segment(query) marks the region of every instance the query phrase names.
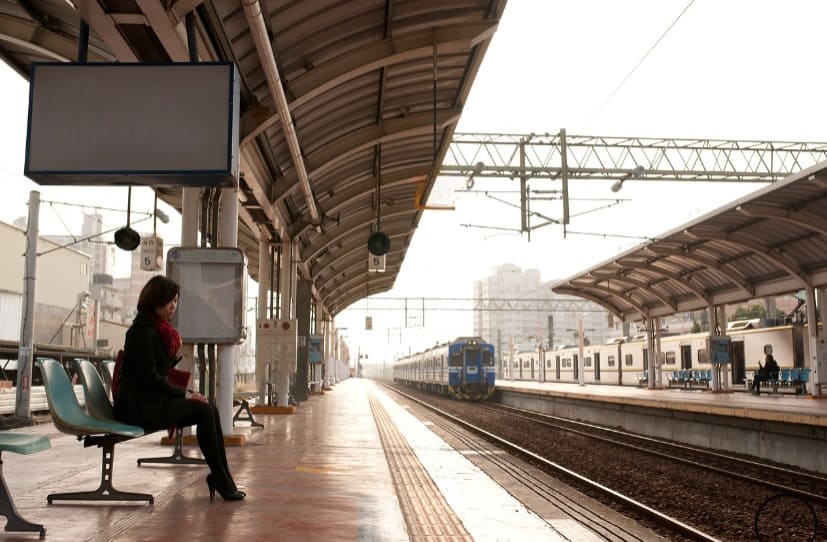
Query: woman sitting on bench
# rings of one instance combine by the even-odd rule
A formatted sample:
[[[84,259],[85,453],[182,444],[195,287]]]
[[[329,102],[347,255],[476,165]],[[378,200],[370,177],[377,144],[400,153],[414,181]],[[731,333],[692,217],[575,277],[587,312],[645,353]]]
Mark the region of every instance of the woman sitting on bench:
[[[168,370],[180,360],[177,355],[181,345],[180,335],[169,323],[177,307],[180,289],[178,283],[159,275],[150,279],[140,293],[137,306],[138,313],[126,335],[122,366],[119,374],[117,394],[114,398],[114,416],[121,422],[140,426],[147,432],[166,429],[172,426],[182,427],[197,424],[197,441],[211,472],[206,479],[211,499],[216,491],[226,500],[241,500],[247,495],[237,489],[228,466],[218,411],[201,394],[189,392],[170,383],[167,378]]]
[[[773,380],[777,380],[780,369],[772,354],[767,354],[763,367],[759,361],[759,369],[754,376],[752,385],[753,393],[757,395],[760,394],[760,388],[761,382],[764,382]]]

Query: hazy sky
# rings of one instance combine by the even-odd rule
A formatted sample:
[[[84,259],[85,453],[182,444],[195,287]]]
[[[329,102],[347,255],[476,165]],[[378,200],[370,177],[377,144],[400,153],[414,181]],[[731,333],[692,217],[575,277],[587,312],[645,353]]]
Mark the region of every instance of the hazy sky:
[[[827,110],[821,103],[825,80],[823,65],[823,21],[827,20],[827,2],[794,0],[634,0],[614,1],[510,0],[476,79],[457,132],[555,133],[562,127],[570,134],[587,135],[805,141],[827,141],[824,129]],[[439,179],[430,203],[456,203],[457,212],[426,211],[415,235],[394,290],[384,295],[398,297],[470,297],[472,281],[490,273],[492,266],[507,262],[540,270],[543,280],[568,277],[638,243],[635,239],[570,235],[566,240],[557,226],[534,231],[530,242],[515,234],[458,226],[463,223],[519,226],[519,212],[477,194],[454,193],[465,180]],[[752,186],[627,182],[618,196],[632,201],[573,220],[570,230],[633,236],[654,236],[757,188]],[[3,98],[0,102],[0,179],[4,186],[0,219],[10,221],[24,213],[29,190],[40,189],[44,198],[94,202],[109,207],[125,207],[126,189],[97,190],[44,188],[22,179],[28,83],[3,66],[0,75]],[[345,327],[354,351],[358,341],[375,361],[389,337],[396,337],[390,349],[395,352],[470,332],[470,313],[435,314],[425,319],[434,326],[427,329],[407,329],[400,315],[370,311],[370,302],[363,301],[337,318],[338,327]],[[569,187],[571,197],[610,197],[609,183],[582,181]],[[66,232],[53,209],[41,209],[41,229],[49,234]],[[515,190],[515,182],[507,180],[478,181],[475,189]],[[175,215],[172,225],[161,230],[167,246],[179,240],[180,224]],[[144,190],[132,208],[151,209],[152,196]],[[375,331],[364,332],[364,316],[372,314]],[[662,35],[661,41],[634,71],[635,66]],[[111,217],[111,228],[126,218],[121,215]],[[683,11],[681,18],[662,36]]]

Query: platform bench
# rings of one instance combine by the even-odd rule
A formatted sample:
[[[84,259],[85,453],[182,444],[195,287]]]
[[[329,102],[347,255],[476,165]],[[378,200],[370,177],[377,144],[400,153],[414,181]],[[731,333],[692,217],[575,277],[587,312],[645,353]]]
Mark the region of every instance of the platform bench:
[[[102,449],[102,464],[100,484],[96,490],[48,494],[46,503],[51,504],[55,501],[145,501],[151,504],[155,501],[151,494],[118,491],[113,485],[114,448],[117,443],[144,435],[143,428],[109,420],[103,420],[86,413],[80,406],[74,394],[71,383],[64,369],[57,361],[47,358],[36,359],[44,382],[53,423],[59,431],[76,436],[82,442],[84,447],[96,446]]]
[[[4,479],[2,467],[2,452],[6,451],[26,455],[38,452],[50,448],[50,442],[47,436],[4,432],[0,432],[0,514],[8,519],[5,527],[5,531],[22,532],[39,532],[41,539],[45,537],[45,526],[29,522],[20,517]]]

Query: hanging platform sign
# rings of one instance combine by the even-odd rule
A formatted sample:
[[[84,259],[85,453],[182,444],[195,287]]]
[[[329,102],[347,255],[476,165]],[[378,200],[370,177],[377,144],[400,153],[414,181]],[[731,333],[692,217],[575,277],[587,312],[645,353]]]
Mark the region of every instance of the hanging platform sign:
[[[308,339],[308,363],[322,363],[323,335],[310,335]]]
[[[237,184],[239,161],[239,82],[234,63],[112,64],[32,63],[28,126],[24,174],[42,185],[104,185],[233,186]]]
[[[713,336],[709,338],[710,358],[710,362],[714,365],[726,364],[730,362],[729,349],[730,349],[731,337],[727,336]]]

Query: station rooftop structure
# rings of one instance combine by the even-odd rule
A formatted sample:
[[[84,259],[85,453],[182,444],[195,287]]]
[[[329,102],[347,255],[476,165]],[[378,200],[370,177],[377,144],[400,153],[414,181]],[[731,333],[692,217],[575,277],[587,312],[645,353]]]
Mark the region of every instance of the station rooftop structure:
[[[660,317],[763,297],[775,296],[827,285],[827,162],[822,162],[761,189],[639,245],[593,267],[552,285],[553,291],[578,296],[596,302],[624,321]]]
[[[278,0],[239,2],[198,0],[115,2],[105,0],[0,0],[0,57],[27,79],[33,62],[70,62],[78,59],[82,17],[89,28],[88,63],[165,63],[190,61],[185,18],[193,14],[198,61],[233,61],[240,74],[240,116],[239,245],[247,256],[250,275],[258,281],[259,238],[273,244],[295,240],[300,276],[310,282],[313,296],[332,317],[360,298],[392,289],[476,75],[506,4],[505,0],[425,0],[410,2],[286,2]],[[379,230],[391,240],[383,273],[368,273],[367,239]],[[157,187],[157,194],[180,211],[182,204],[181,187]]]

